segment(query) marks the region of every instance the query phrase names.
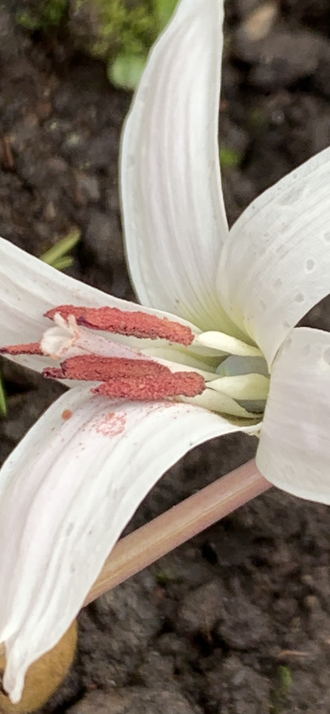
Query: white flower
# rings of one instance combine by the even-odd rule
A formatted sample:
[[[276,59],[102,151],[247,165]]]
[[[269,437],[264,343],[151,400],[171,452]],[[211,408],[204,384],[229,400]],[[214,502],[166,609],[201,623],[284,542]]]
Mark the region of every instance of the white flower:
[[[306,312],[330,291],[330,150],[320,153],[254,201],[229,232],[222,198],[217,140],[223,0],[182,0],[170,25],[152,51],[125,128],[122,147],[121,184],[127,255],[133,282],[143,309],[100,292],[60,273],[1,239],[0,246],[0,304],[1,346],[36,343],[25,355],[19,347],[7,356],[49,376],[91,379],[94,384],[75,385],[44,414],[6,461],[0,475],[0,640],[6,643],[8,663],[3,683],[15,703],[20,697],[26,670],[31,662],[54,645],[77,614],[104,561],[133,512],[161,475],[190,448],[211,438],[240,429],[261,432],[256,464],[269,481],[296,495],[330,504],[330,442],[329,438],[330,334],[295,326]],[[92,313],[96,322],[86,320],[85,308],[117,308],[121,313],[108,313],[107,331],[97,332],[92,328],[104,326],[104,310]],[[269,387],[269,371],[271,383],[262,425],[257,424]],[[64,367],[50,368],[51,357],[58,358]],[[52,329],[44,313],[50,310],[56,324]],[[95,381],[109,385],[95,395]],[[113,359],[110,377],[107,359]]]

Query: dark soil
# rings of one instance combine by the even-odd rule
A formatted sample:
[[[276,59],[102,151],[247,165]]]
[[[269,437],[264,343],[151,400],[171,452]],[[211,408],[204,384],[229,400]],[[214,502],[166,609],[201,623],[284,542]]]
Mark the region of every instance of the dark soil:
[[[50,714],[69,711],[73,714],[245,714],[327,714],[330,710],[330,541],[329,508],[300,501],[273,489],[86,608],[80,615],[80,645],[75,664],[65,683],[42,712]],[[102,64],[72,52],[71,44],[52,37],[28,36],[15,27],[4,5],[0,6],[0,234],[37,256],[76,226],[82,230],[82,240],[76,250],[71,274],[123,298],[133,297],[125,268],[121,238],[117,174],[118,144],[122,122],[130,103],[130,95],[110,87]],[[273,3],[278,12],[264,38],[252,39],[258,21],[250,15],[264,4],[255,0],[232,0],[228,3],[226,52],[221,112],[221,146],[223,150],[225,194],[230,223],[259,192],[330,143],[330,12],[328,0],[283,0]],[[246,438],[228,437],[193,451],[166,475],[137,512],[131,530],[252,456],[253,444]],[[62,388],[5,362],[2,367],[8,394],[9,415],[1,423],[0,453],[3,459]],[[314,324],[327,314],[318,307],[309,319]]]

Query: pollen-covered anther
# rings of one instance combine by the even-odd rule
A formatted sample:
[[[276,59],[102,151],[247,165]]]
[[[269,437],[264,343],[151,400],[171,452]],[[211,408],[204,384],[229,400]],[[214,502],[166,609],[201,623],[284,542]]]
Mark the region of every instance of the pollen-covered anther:
[[[167,366],[151,360],[132,360],[121,358],[108,358],[95,355],[86,355],[69,358],[62,363],[59,368],[48,367],[43,370],[43,377],[58,379],[73,379],[85,381],[98,381],[103,383],[92,391],[97,394],[102,394],[115,398],[131,398],[137,400],[153,400],[167,397],[184,396],[191,397],[202,393],[205,388],[205,380],[199,373],[185,371],[172,373]]]
[[[114,378],[128,377],[132,376],[139,377],[147,375],[160,378],[171,373],[168,367],[151,360],[138,359],[134,360],[123,358],[102,357],[97,355],[82,355],[69,358],[61,363],[60,368],[46,367],[43,372],[43,375],[48,378],[73,379],[85,381],[98,381],[102,382]]]
[[[6,354],[14,356],[23,354],[38,355],[42,356],[43,352],[40,345],[40,342],[34,342],[32,343],[22,344],[9,346],[0,348],[0,354]]]
[[[78,324],[93,329],[128,336],[133,336],[139,338],[160,339],[164,339],[170,342],[188,346],[193,342],[195,335],[189,327],[168,319],[145,313],[141,311],[123,311],[117,308],[104,307],[102,308],[93,308],[79,307],[71,305],[61,305],[46,312],[45,316],[53,320],[56,314],[60,314],[63,318],[67,318],[72,314],[76,319]]]
[[[160,380],[151,375],[115,378],[103,383],[98,387],[92,389],[93,394],[103,395],[112,398],[125,398],[137,401],[152,401],[180,396],[191,397],[197,396],[203,392],[205,388],[205,383],[203,377],[197,373],[189,372],[181,372],[173,373],[169,372],[166,376],[164,374]]]

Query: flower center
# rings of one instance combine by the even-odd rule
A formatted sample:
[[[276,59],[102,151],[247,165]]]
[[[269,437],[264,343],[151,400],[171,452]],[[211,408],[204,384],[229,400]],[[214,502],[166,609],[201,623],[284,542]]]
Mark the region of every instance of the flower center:
[[[100,309],[62,305],[47,312],[45,316],[55,321],[55,326],[45,332],[40,342],[10,346],[2,349],[0,352],[13,356],[24,354],[49,356],[60,361],[60,367],[46,367],[42,373],[47,378],[100,382],[98,386],[92,388],[92,394],[105,395],[111,398],[127,398],[135,400],[155,400],[182,396],[190,398],[203,393],[205,386],[205,380],[201,374],[186,368],[173,372],[167,365],[154,360],[140,351],[127,345],[94,334],[91,330],[100,331],[131,338],[154,340],[165,340],[171,344],[178,344],[185,348],[193,342],[194,334],[189,327],[168,319],[138,311],[122,311],[117,308],[104,307]]]
[[[47,356],[58,361],[61,366],[44,368],[43,375],[47,378],[84,381],[92,382],[91,389],[93,394],[116,398],[139,400],[181,399],[228,416],[249,419],[255,419],[263,409],[268,392],[269,378],[266,363],[258,348],[219,332],[196,333],[188,326],[167,318],[149,314],[139,310],[123,311],[117,308],[93,308],[62,305],[48,311],[45,316],[54,321],[54,326],[44,332],[40,342],[4,347],[0,352],[13,356],[23,354]]]

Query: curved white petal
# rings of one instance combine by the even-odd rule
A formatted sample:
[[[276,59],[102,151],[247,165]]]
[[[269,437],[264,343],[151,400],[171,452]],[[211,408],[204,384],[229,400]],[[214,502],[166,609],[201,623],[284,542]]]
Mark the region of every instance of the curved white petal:
[[[70,277],[51,267],[42,261],[23,251],[0,237],[0,347],[15,344],[22,344],[41,340],[43,331],[53,325],[48,319],[43,317],[43,313],[60,304],[73,304],[78,306],[99,307],[108,306],[130,311],[141,310],[140,306],[130,302],[116,298]],[[39,372],[49,364],[49,360],[29,355],[23,355],[12,359]],[[111,339],[126,344],[139,347],[148,346],[150,341],[111,335]],[[171,315],[147,308],[143,308],[144,312],[174,319]],[[174,318],[179,322],[184,322],[182,319]]]
[[[285,341],[274,362],[268,399],[256,459],[258,467],[267,480],[286,491],[300,497],[330,504],[330,333],[304,328],[297,328],[292,331]]]
[[[227,329],[230,321],[224,314],[216,294],[216,274],[222,243],[228,232],[222,195],[218,154],[217,133],[220,84],[220,68],[223,38],[222,34],[223,0],[182,0],[171,22],[152,50],[124,130],[121,157],[121,182],[123,217],[129,266],[135,288],[141,302],[185,317],[204,329]]]
[[[302,165],[256,199],[233,226],[223,252],[218,279],[219,290],[228,313],[241,329],[245,329],[262,350],[270,364],[278,348],[290,331],[311,307],[330,292],[330,149],[326,149]]]
[[[201,442],[240,429],[219,416],[188,404],[178,403],[126,403],[93,396],[84,388],[75,388],[63,395],[45,414],[27,435],[6,462],[0,474],[0,542],[7,545],[0,552],[0,641],[6,641],[8,664],[3,684],[14,702],[20,697],[25,671],[31,662],[54,645],[74,619],[108,555],[123,529],[144,497],[164,472],[186,452]]]

